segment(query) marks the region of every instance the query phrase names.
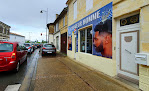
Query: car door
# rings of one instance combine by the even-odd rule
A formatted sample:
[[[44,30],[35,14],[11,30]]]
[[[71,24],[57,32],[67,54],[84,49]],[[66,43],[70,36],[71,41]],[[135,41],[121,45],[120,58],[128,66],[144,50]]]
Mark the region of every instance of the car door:
[[[21,62],[22,60],[22,52],[19,45],[17,45],[17,60]]]

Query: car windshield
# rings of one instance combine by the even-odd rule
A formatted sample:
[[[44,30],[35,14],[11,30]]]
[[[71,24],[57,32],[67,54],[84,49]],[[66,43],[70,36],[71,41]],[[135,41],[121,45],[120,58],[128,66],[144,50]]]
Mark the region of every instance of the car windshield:
[[[13,44],[5,43],[0,43],[0,52],[12,52],[13,50]]]
[[[52,47],[54,46],[50,44],[46,44],[46,45],[43,46],[45,47]]]
[[[29,44],[23,44],[27,47],[31,45]]]

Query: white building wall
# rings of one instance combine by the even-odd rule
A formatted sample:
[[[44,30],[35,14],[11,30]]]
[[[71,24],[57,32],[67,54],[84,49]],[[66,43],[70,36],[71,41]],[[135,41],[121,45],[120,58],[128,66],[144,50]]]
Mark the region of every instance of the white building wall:
[[[53,37],[54,35],[53,34],[49,34],[49,43],[52,44],[53,44]]]
[[[59,36],[59,42],[58,40],[59,46],[59,51],[58,49],[56,50],[60,52],[61,46],[61,36],[60,32],[56,32],[58,33],[54,34],[53,44],[54,44],[56,48],[56,42],[57,44],[56,37]]]
[[[12,42],[17,42],[22,44],[25,43],[25,37],[14,35],[10,34],[10,38],[9,41]]]

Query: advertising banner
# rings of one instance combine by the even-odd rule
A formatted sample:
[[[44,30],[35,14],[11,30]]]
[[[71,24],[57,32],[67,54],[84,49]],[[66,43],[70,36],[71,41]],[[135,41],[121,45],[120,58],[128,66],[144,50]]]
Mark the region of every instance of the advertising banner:
[[[92,54],[95,55],[104,57],[108,58],[112,58],[112,2],[108,4],[96,11],[85,17],[72,25],[68,27],[68,50],[72,50],[72,31],[73,33],[75,29],[75,33],[77,37],[76,40],[76,52],[78,52],[78,30],[81,28],[83,28],[87,26],[91,26],[92,28]]]

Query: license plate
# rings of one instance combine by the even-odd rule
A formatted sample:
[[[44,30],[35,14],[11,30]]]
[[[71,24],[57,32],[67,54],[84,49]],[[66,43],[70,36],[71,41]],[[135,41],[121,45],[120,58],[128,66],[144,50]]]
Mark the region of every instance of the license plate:
[[[46,52],[49,53],[53,53],[51,52]]]

